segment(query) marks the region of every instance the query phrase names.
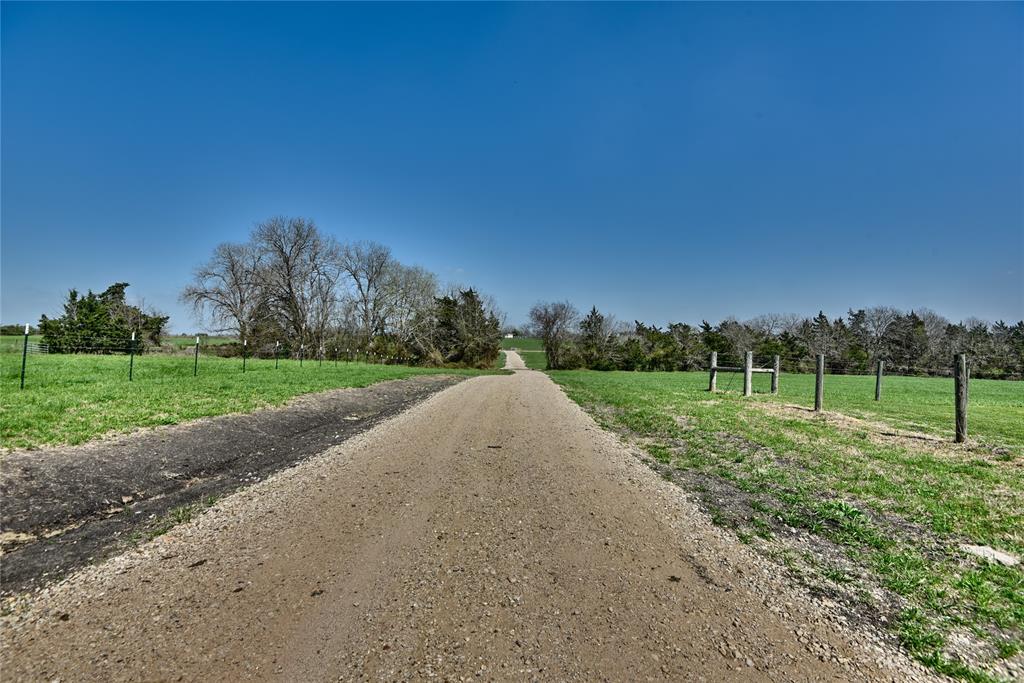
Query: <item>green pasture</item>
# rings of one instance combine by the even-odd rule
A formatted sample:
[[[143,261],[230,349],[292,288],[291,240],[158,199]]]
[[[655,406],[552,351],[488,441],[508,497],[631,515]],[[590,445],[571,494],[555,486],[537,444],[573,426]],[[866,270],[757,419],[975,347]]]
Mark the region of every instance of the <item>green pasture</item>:
[[[194,347],[195,343],[195,335],[171,335],[163,338],[161,342],[165,345],[171,345],[177,348]],[[237,338],[220,336],[201,336],[200,339],[201,346],[214,345],[219,345],[237,342]]]
[[[281,404],[297,395],[337,388],[366,386],[377,382],[426,374],[478,374],[482,371],[425,368],[325,361],[322,366],[315,361],[282,360],[276,370],[273,360],[248,360],[243,374],[241,359],[200,356],[198,376],[194,377],[192,355],[145,354],[134,358],[134,381],[129,382],[129,357],[124,355],[29,355],[25,390],[19,390],[21,354],[0,354],[0,448],[27,448],[50,444],[78,444],[111,432],[123,432],[139,427],[171,424],[206,416],[248,411]]]
[[[539,370],[547,370],[547,362],[546,353],[542,350],[538,351],[532,350],[521,350],[519,354],[528,368]]]
[[[24,335],[0,335],[0,353],[21,353],[23,349]],[[29,342],[40,343],[42,340],[42,336],[37,334],[29,335]]]
[[[526,337],[516,337],[510,339],[506,338],[502,338],[502,348],[505,349],[544,351],[542,339]]]

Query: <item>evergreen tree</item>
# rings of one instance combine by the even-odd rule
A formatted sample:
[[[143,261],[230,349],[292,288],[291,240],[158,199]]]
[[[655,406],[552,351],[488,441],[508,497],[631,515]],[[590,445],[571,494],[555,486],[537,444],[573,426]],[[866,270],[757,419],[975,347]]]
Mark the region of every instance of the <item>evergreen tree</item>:
[[[39,326],[44,342],[52,353],[92,352],[105,353],[125,351],[130,347],[132,332],[136,334],[136,351],[143,351],[145,342],[159,345],[169,317],[144,312],[141,308],[127,304],[125,292],[129,283],[120,282],[112,285],[98,295],[90,291],[82,298],[76,289],[70,290],[64,306],[64,315],[52,320],[43,314]]]
[[[578,349],[583,366],[594,370],[609,370],[615,368],[612,359],[613,341],[606,317],[593,306],[591,311],[580,323],[580,331]]]

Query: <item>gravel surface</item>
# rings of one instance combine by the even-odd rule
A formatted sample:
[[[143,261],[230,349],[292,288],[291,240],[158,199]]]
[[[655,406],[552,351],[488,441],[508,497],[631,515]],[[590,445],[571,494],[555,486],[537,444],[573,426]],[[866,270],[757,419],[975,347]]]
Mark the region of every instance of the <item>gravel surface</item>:
[[[282,407],[205,419],[103,439],[80,446],[16,451],[0,456],[0,530],[0,551],[0,591],[8,597],[123,549],[128,539],[176,507],[229,493],[329,448],[414,405],[425,398],[461,380],[450,376],[426,376],[380,383],[363,388],[343,389],[300,396]]]
[[[931,676],[898,653],[843,625],[827,607],[788,587],[775,568],[711,525],[679,488],[662,480],[615,437],[603,431],[542,373],[525,370],[510,376],[481,376],[453,386],[363,434],[223,500],[196,521],[26,599],[2,622],[4,680],[134,680],[217,679],[340,680],[474,679],[527,680],[888,681],[929,680]]]

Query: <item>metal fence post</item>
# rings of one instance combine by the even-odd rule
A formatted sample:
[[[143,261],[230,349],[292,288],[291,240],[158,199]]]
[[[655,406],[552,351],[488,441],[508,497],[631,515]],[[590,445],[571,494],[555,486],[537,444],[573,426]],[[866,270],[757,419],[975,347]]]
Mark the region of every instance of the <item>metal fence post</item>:
[[[130,352],[129,382],[133,381],[133,366],[134,358],[135,342],[136,334],[133,330],[131,337],[129,353]]]
[[[279,365],[279,355],[280,341],[275,342],[274,358],[275,356],[275,369],[278,369]]]
[[[247,349],[247,340],[243,340],[243,349],[242,353],[243,359],[243,365],[242,369],[243,375],[246,371]]]
[[[23,391],[25,384],[25,380],[27,356],[27,351],[30,325],[26,323],[24,331],[23,354],[21,369],[20,387]]]
[[[195,343],[194,364],[194,377],[197,376],[198,372],[199,347],[200,343],[200,338],[197,334]]]

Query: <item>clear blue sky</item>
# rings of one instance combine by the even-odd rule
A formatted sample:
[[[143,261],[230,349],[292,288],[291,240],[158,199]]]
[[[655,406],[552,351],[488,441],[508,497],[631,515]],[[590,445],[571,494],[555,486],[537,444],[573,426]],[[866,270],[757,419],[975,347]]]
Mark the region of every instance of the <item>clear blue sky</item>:
[[[101,289],[115,281],[131,282],[129,293],[169,313],[176,331],[195,327],[176,295],[218,241],[243,240],[254,222],[277,214],[309,216],[340,239],[374,239],[391,246],[397,257],[491,293],[516,323],[536,300],[568,298],[582,309],[594,304],[624,320],[700,322],[769,311],[842,314],[850,306],[930,307],[952,318],[1020,319],[1024,305],[1024,4],[380,4],[2,4],[2,321],[36,321],[40,313],[56,313],[68,287]]]

